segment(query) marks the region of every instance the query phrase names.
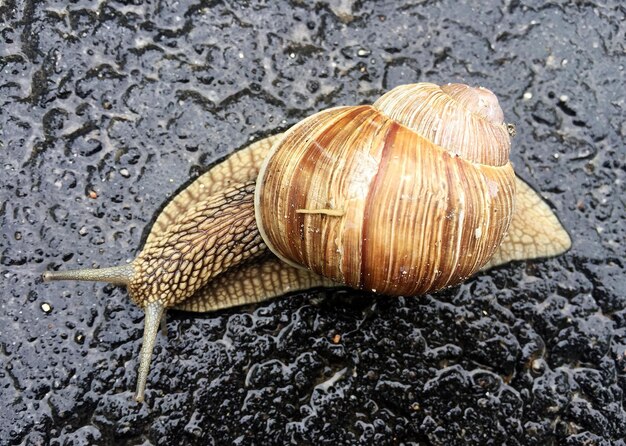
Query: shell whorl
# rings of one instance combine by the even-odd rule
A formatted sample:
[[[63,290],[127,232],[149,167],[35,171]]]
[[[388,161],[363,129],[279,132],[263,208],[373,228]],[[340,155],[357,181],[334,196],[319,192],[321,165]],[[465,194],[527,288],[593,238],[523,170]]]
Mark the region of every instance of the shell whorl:
[[[396,88],[383,96],[371,106],[338,107],[315,114],[296,125],[273,148],[262,167],[257,181],[255,208],[257,224],[268,247],[283,260],[353,287],[371,289],[383,294],[404,295],[421,294],[460,282],[478,270],[491,256],[506,233],[513,212],[514,174],[508,160],[510,141],[496,97],[487,90],[454,85],[415,84]]]
[[[461,84],[448,84],[441,86],[429,83],[419,83],[400,86],[381,96],[372,106],[392,119],[416,132],[436,145],[467,160],[493,166],[501,166],[509,163],[510,139],[501,108],[496,97],[490,90],[480,87],[471,87]]]

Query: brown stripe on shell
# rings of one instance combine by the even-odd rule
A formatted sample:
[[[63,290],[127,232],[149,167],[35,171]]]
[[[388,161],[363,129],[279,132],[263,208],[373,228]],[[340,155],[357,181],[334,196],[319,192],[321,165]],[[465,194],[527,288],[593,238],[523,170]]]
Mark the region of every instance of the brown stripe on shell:
[[[375,133],[385,119],[369,106],[337,108],[325,111],[305,120],[289,131],[270,157],[259,181],[264,184],[259,191],[259,220],[271,249],[280,257],[304,266],[309,266],[317,273],[325,275],[339,281],[343,281],[341,261],[328,261],[342,256],[341,241],[337,238],[341,231],[339,226],[344,219],[322,213],[304,214],[296,211],[301,210],[330,209],[350,211],[344,205],[352,186],[351,179],[360,177],[368,167],[376,166],[376,161],[368,154],[365,163],[356,155],[360,150],[368,150],[369,146],[365,143],[355,150],[354,140],[365,128]],[[359,171],[355,177],[348,174],[353,170]]]
[[[336,206],[344,210],[343,218],[329,221],[328,230],[332,229],[331,237],[333,241],[332,248],[333,252],[329,252],[329,257],[317,260],[329,264],[328,259],[336,258],[341,270],[344,283],[357,287],[361,284],[362,240],[362,225],[364,209],[372,180],[376,175],[380,166],[384,139],[392,122],[386,119],[369,105],[367,111],[367,119],[356,125],[354,131],[346,133],[344,138],[337,141],[337,152],[342,161],[331,172],[330,180],[328,184],[328,191],[334,198]],[[310,223],[315,224],[313,218]]]
[[[265,184],[257,193],[262,203],[257,211],[263,216],[271,213],[271,217],[264,219],[267,223],[263,225],[264,237],[270,241],[270,246],[273,251],[283,258],[280,253],[289,251],[288,261],[304,265],[304,251],[299,247],[304,239],[303,216],[295,211],[306,207],[304,203],[307,193],[311,188],[312,177],[307,176],[305,168],[300,165],[307,162],[310,167],[310,161],[306,161],[311,141],[315,141],[326,125],[347,115],[349,120],[357,114],[349,107],[341,107],[317,114],[302,121],[287,132],[280,145],[276,146],[274,155],[270,156],[271,162],[266,165],[265,174],[260,180]],[[281,245],[272,247],[273,239]],[[295,180],[301,181],[298,185]],[[281,236],[277,239],[279,232]]]
[[[389,162],[398,131],[401,130],[399,125],[391,121],[384,134],[380,144],[382,148],[378,169],[370,184],[367,197],[361,218],[362,223],[359,247],[361,252],[359,256],[360,262],[358,281],[354,286],[369,288],[376,293],[378,284],[381,280],[378,271],[389,271],[391,259],[388,254],[375,259],[375,264],[366,260],[372,256],[371,251],[376,248],[372,242],[372,233],[378,230],[375,219],[380,216],[381,211],[386,210],[375,207],[378,203],[370,198],[390,190],[384,182],[387,178],[383,175],[388,171],[387,166]],[[393,225],[390,225],[391,233],[389,237],[393,238]],[[395,204],[398,200],[387,203]],[[374,252],[375,257],[379,252]]]
[[[436,228],[431,222],[439,214],[438,210],[445,198],[431,183],[438,180],[425,172],[433,170],[434,166],[430,165],[438,160],[423,155],[424,149],[419,146],[424,140],[409,130],[396,124],[394,131],[387,133],[390,140],[386,141],[385,162],[381,167],[368,199],[368,218],[364,219],[365,224],[363,237],[364,241],[363,272],[363,287],[385,294],[415,294],[415,290],[428,289],[433,276],[433,272],[437,267],[435,255],[439,247],[426,242],[434,237],[427,231]],[[389,188],[391,180],[395,186]]]
[[[508,223],[496,222],[497,217],[510,220],[511,210],[504,216],[507,200],[507,185],[512,179],[513,172],[509,165],[499,168],[472,165],[459,157],[454,157],[405,128],[398,126],[397,130],[389,132],[381,168],[372,187],[363,221],[363,287],[385,294],[420,294],[460,282],[475,272],[486,262],[502,239]],[[476,227],[482,224],[479,242],[476,237]],[[388,187],[393,180],[395,187]]]
[[[314,137],[307,141],[306,155],[299,166],[301,170],[290,185],[292,191],[289,197],[290,211],[294,212],[300,209],[345,209],[340,200],[341,178],[337,178],[338,174],[343,176],[350,170],[346,164],[355,148],[346,142],[356,134],[356,130],[374,113],[369,106],[352,107],[350,113],[343,113],[334,119],[331,114],[323,118]],[[337,257],[339,244],[332,239],[333,235],[340,232],[338,227],[342,220],[322,214],[305,216],[300,214],[293,222],[302,233],[302,264],[307,266],[320,265],[312,270],[325,276],[344,279],[341,270],[341,263],[325,262],[327,258]]]

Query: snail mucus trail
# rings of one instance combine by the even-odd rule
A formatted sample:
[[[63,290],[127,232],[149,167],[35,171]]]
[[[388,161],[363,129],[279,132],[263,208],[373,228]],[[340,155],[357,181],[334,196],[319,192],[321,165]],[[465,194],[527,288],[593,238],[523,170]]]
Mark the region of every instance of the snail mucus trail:
[[[546,203],[514,173],[509,161],[510,131],[495,95],[485,88],[454,84],[421,83],[396,87],[371,105],[332,108],[312,115],[282,134],[267,137],[229,156],[185,188],[168,203],[156,220],[142,250],[130,264],[109,268],[46,272],[44,280],[90,280],[125,285],[132,300],[146,312],[136,398],[142,402],[158,326],[168,308],[202,312],[257,302],[307,288],[345,285],[389,295],[419,295],[457,284],[478,271],[514,260],[548,257],[565,252],[571,245],[570,238]]]

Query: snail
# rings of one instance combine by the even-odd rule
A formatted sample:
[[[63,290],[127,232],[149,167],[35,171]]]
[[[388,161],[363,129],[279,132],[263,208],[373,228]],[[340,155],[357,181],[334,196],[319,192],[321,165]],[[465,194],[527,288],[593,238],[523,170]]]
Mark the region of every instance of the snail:
[[[306,118],[282,134],[267,137],[235,153],[205,173],[174,197],[157,217],[140,253],[130,264],[109,268],[45,272],[44,280],[82,280],[103,281],[126,286],[131,299],[145,311],[144,332],[135,400],[143,400],[156,334],[168,308],[201,312],[257,302],[301,289],[343,285],[387,295],[419,295],[458,284],[477,272],[509,261],[553,256],[565,252],[571,245],[570,238],[546,203],[515,174],[509,160],[511,126],[506,124],[496,96],[488,89],[457,84],[418,83],[394,88],[369,105],[330,108]]]

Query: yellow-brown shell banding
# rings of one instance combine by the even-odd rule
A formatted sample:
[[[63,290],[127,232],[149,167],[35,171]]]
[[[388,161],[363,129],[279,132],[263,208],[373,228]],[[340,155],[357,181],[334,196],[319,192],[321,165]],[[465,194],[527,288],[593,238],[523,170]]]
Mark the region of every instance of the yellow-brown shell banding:
[[[502,241],[511,220],[515,190],[514,173],[508,160],[510,141],[496,97],[488,90],[452,85],[418,84],[400,87],[384,95],[372,106],[339,107],[321,112],[304,120],[289,130],[273,148],[262,167],[257,181],[255,207],[257,224],[268,247],[284,261],[306,267],[337,282],[390,295],[417,295],[461,282],[477,271],[488,261]]]

